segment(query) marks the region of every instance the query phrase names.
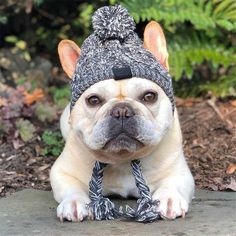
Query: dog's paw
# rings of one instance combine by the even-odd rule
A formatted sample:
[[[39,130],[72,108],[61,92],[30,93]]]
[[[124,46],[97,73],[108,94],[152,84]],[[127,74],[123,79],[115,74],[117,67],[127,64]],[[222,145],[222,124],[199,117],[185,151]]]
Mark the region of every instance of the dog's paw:
[[[188,212],[188,202],[176,191],[165,189],[160,189],[155,192],[153,196],[153,200],[159,200],[160,202],[158,206],[158,212],[160,212],[162,218],[165,219],[174,219],[181,216],[182,217],[184,218],[186,213]]]
[[[72,195],[71,195],[66,198],[58,205],[57,210],[57,217],[59,217],[60,221],[63,222],[63,220],[72,221],[74,222],[79,221],[83,221],[87,216],[88,218],[88,212],[86,208],[86,204],[82,201],[80,196],[76,194]]]

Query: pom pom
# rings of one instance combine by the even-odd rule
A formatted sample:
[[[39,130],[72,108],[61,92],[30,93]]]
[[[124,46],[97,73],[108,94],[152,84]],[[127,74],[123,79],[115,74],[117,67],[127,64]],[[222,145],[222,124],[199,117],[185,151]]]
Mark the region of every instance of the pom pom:
[[[128,10],[119,5],[115,5],[117,6],[106,6],[98,9],[94,14],[92,18],[92,22],[94,31],[97,36],[102,40],[113,39],[123,40],[130,34],[134,31],[135,27],[135,23],[133,17],[129,15]]]

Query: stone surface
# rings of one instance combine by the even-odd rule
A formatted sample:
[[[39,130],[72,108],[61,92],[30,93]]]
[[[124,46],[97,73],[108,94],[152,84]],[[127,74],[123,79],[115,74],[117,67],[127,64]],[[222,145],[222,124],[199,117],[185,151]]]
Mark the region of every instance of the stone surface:
[[[60,223],[56,217],[56,203],[53,199],[51,192],[32,190],[24,190],[9,197],[0,199],[0,235],[20,235],[24,236],[31,235],[89,235],[93,236],[114,235],[120,235],[124,236],[129,235],[161,235],[165,236],[170,235],[179,236],[194,235],[214,235],[231,236],[236,235],[236,193],[230,192],[219,192],[197,191],[196,196],[185,219],[181,218],[173,221],[160,221],[153,223],[146,224],[116,220],[114,221],[85,221],[81,223],[72,223],[68,222]]]

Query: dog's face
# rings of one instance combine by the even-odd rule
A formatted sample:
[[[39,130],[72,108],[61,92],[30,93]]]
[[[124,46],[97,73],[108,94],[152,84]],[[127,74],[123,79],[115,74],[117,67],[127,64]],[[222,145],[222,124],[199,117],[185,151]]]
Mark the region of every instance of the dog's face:
[[[99,82],[93,85],[87,90],[82,95],[76,103],[72,111],[70,120],[72,128],[88,147],[93,150],[99,150],[108,153],[113,153],[136,152],[147,146],[154,146],[158,144],[169,128],[172,123],[172,107],[169,99],[158,85],[148,80],[139,78],[132,78],[127,80],[117,81],[112,79]]]
[[[138,78],[131,78],[129,79],[116,81],[112,79],[99,82],[93,85],[83,93],[73,108],[70,117],[70,123],[73,131],[95,155],[100,161],[111,162],[118,160],[128,158],[130,159],[139,158],[149,154],[152,150],[162,139],[172,124],[173,115],[171,103],[169,99],[161,88],[155,83],[149,80]],[[144,34],[144,46],[149,49],[164,66],[168,69],[168,64],[167,60],[168,56],[164,35],[159,25],[155,21],[146,26]],[[74,73],[77,59],[80,53],[79,47],[73,42],[68,40],[63,40],[59,45],[59,54],[62,66],[66,73],[71,77]]]

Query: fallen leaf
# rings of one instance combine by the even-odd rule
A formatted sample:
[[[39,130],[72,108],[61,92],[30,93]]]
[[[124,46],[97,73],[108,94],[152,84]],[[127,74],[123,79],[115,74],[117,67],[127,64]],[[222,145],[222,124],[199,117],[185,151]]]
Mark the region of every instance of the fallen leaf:
[[[43,93],[42,89],[35,89],[32,94],[29,93],[25,91],[24,93],[23,93],[25,97],[24,102],[28,105],[30,105],[35,102],[40,100],[40,99],[44,97],[44,93]]]
[[[231,180],[230,184],[225,185],[225,188],[228,189],[235,191],[236,191],[236,180],[235,179],[231,177],[231,179],[229,180]]]
[[[26,120],[25,120],[21,118],[16,121],[16,125],[17,129],[19,132],[21,139],[25,142],[26,142],[33,138],[34,134],[35,130],[36,131],[35,127],[30,121]]]
[[[202,99],[200,98],[193,98],[189,97],[191,98],[182,99],[178,97],[176,97],[176,102],[177,106],[191,107],[196,103],[198,103],[202,101]]]
[[[232,100],[231,99],[230,104],[236,107],[236,100]]]
[[[0,98],[0,108],[2,106],[6,106],[7,104],[7,99],[3,98]]]
[[[213,178],[214,183],[217,184],[221,185],[222,183],[222,178],[220,177],[217,177]]]
[[[226,170],[226,173],[229,174],[233,174],[236,170],[236,164],[230,164]]]
[[[211,190],[216,191],[218,190],[218,186],[214,184],[209,184],[208,186]]]
[[[50,167],[52,165],[49,164],[45,164],[47,165],[44,165],[38,168],[39,171],[43,171]]]
[[[27,162],[27,166],[29,166],[37,162],[36,160],[37,159],[32,157],[30,158],[29,158]]]

